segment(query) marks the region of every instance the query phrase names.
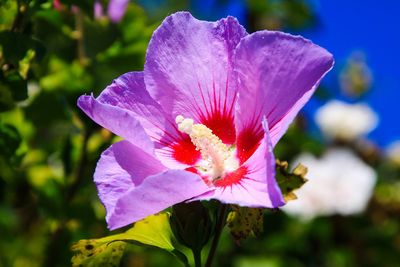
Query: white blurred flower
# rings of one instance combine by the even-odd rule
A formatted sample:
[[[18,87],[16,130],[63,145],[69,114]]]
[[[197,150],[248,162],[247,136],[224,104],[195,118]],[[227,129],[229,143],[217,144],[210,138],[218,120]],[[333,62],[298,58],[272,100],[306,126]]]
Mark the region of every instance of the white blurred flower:
[[[386,151],[386,155],[389,160],[395,164],[400,166],[400,140],[399,140],[392,143],[387,147]]]
[[[374,169],[364,163],[352,152],[346,149],[330,149],[322,158],[318,159],[310,154],[302,154],[296,160],[296,164],[300,162],[309,168],[306,177],[309,181],[295,193],[298,199],[289,202],[283,209],[287,213],[305,220],[308,220],[318,216],[338,214],[345,215],[355,214],[364,211],[372,194],[377,176]]]
[[[373,130],[378,125],[378,116],[367,104],[350,104],[336,100],[332,100],[323,106],[316,112],[315,119],[317,124],[327,138],[335,138],[350,141],[362,136]]]

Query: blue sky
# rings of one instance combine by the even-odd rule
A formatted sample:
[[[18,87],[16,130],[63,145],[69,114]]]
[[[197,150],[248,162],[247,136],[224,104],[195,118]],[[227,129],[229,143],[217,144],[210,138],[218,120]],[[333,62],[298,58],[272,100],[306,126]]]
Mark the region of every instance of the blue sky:
[[[315,0],[313,2],[321,24],[317,29],[301,33],[328,50],[335,55],[336,63],[336,70],[329,74],[326,80],[328,85],[334,85],[339,67],[353,51],[359,50],[364,52],[367,57],[367,62],[374,76],[374,82],[372,90],[365,96],[364,101],[368,102],[379,115],[380,123],[369,137],[381,146],[385,146],[396,139],[400,139],[400,39],[400,1],[392,0],[375,1],[369,0]]]
[[[367,64],[371,68],[374,78],[373,88],[363,97],[362,101],[366,102],[379,114],[380,122],[377,128],[370,134],[370,138],[383,148],[393,141],[400,138],[400,67],[398,63],[400,59],[400,1],[390,0],[375,1],[371,0],[309,0],[312,4],[320,22],[319,26],[312,30],[301,32],[301,34],[327,49],[334,55],[336,62],[334,70],[325,78],[324,83],[335,93],[337,97],[346,100],[345,96],[340,96],[337,79],[340,68],[354,51],[361,51],[365,53]],[[214,0],[192,1],[192,10],[195,14],[204,19],[216,19],[229,15],[235,16],[244,24],[246,14],[243,0],[235,0],[227,1],[222,4]],[[313,113],[321,103],[314,99],[307,105],[305,110],[308,114]]]

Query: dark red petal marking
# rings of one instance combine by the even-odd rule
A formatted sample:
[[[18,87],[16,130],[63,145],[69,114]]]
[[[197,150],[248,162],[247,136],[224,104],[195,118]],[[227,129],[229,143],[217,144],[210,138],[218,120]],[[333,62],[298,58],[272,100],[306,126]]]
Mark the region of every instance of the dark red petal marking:
[[[202,118],[202,119],[201,123],[208,127],[208,128],[212,130],[213,134],[214,134],[220,138],[223,143],[227,144],[231,144],[235,143],[236,135],[233,116],[229,115],[231,114],[222,113],[216,109],[210,116],[206,118]]]
[[[212,92],[208,91],[205,96],[199,83],[199,87],[202,99],[204,110],[198,112],[198,117],[201,124],[203,124],[212,130],[213,134],[214,134],[220,138],[222,142],[229,145],[234,143],[236,139],[236,132],[234,122],[233,108],[236,100],[236,93],[232,100],[228,100],[228,90],[235,90],[234,88],[230,88],[228,82],[228,78],[227,78],[224,91],[222,88],[217,89],[217,85],[214,80],[211,88],[213,88]]]
[[[191,172],[197,174],[199,174],[198,170],[194,167],[193,166],[191,167],[185,168],[186,171]]]
[[[240,165],[244,163],[247,159],[251,157],[251,155],[255,152],[258,147],[263,136],[263,132],[259,126],[257,129],[254,127],[249,127],[244,129],[243,129],[239,134],[236,141],[237,147],[237,156],[239,160]]]
[[[191,141],[189,136],[187,135],[177,142],[172,144],[171,146],[172,150],[172,155],[174,159],[182,163],[190,165],[194,165],[200,158],[200,153],[196,148]]]
[[[220,179],[215,181],[214,184],[215,186],[220,187],[225,187],[240,183],[240,182],[245,176],[248,172],[248,169],[244,166],[242,166],[240,167],[234,171],[226,174]]]

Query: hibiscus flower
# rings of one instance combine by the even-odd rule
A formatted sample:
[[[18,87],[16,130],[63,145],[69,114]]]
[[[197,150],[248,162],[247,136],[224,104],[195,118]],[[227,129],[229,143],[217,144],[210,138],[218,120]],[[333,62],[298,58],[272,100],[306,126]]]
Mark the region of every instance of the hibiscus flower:
[[[260,31],[249,35],[233,16],[215,22],[199,21],[187,12],[178,12],[166,18],[152,36],[147,52],[144,72],[128,72],[112,82],[97,98],[85,95],[79,98],[78,106],[97,123],[125,139],[114,144],[101,155],[94,176],[100,198],[107,211],[106,220],[110,229],[119,228],[184,201],[217,199],[223,203],[237,204],[241,206],[274,208],[284,205],[282,194],[275,180],[275,159],[272,150],[298,112],[311,96],[322,78],[333,66],[333,56],[324,49],[301,37],[274,31]]]

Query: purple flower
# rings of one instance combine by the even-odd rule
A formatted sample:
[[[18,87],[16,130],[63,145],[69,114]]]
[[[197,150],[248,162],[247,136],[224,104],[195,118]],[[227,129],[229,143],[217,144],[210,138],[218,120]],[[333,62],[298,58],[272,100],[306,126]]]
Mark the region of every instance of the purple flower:
[[[110,0],[108,7],[108,15],[111,21],[114,22],[118,22],[121,20],[125,13],[127,7],[129,3],[129,0]]]
[[[100,18],[104,16],[104,12],[103,7],[100,1],[98,0],[96,0],[94,3],[94,8],[93,10],[94,16],[96,19]]]
[[[312,95],[321,79],[333,66],[333,56],[322,48],[301,37],[273,31],[264,31],[248,34],[235,18],[230,17],[214,22],[199,21],[186,12],[178,12],[166,18],[162,24],[154,33],[148,47],[144,71],[127,73],[118,78],[96,98],[92,96],[80,96],[78,106],[97,123],[125,139],[114,144],[103,153],[97,165],[94,178],[101,199],[107,210],[107,222],[110,229],[121,227],[141,219],[182,201],[217,199],[224,203],[229,203],[252,207],[278,207],[284,205],[283,197],[275,180],[275,160],[272,150],[298,112]]]
[[[120,22],[124,15],[126,11],[127,7],[129,3],[129,0],[110,0],[107,9],[107,14],[109,18],[112,22],[116,23]],[[100,0],[95,0],[93,9],[94,17],[97,19],[102,18],[104,15],[104,11],[103,6]]]

